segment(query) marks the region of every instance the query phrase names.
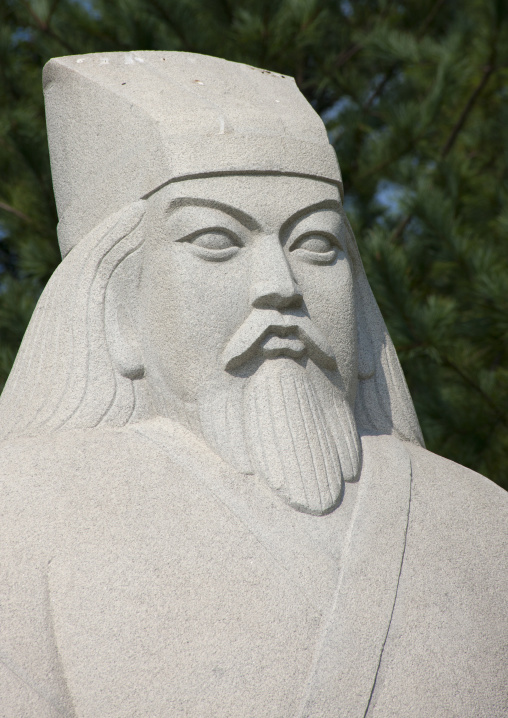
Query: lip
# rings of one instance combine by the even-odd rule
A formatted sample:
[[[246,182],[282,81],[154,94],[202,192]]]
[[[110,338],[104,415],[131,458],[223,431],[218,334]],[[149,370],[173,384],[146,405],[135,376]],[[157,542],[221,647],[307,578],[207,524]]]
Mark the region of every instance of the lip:
[[[261,353],[265,358],[288,357],[298,359],[303,357],[306,352],[305,344],[294,334],[289,334],[286,336],[281,336],[271,333],[264,338],[260,345]]]

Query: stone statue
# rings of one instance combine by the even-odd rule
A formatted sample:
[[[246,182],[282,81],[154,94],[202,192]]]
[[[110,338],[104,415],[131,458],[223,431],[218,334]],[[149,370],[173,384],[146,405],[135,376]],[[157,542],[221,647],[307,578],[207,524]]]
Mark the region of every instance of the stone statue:
[[[442,718],[500,718],[507,715],[506,526],[508,496],[485,478],[426,451],[398,359],[370,289],[344,208],[340,171],[321,120],[288,77],[215,58],[176,52],[132,52],[63,57],[50,61],[44,71],[48,131],[63,260],[40,299],[0,402],[0,475],[2,480],[0,714],[6,718]]]

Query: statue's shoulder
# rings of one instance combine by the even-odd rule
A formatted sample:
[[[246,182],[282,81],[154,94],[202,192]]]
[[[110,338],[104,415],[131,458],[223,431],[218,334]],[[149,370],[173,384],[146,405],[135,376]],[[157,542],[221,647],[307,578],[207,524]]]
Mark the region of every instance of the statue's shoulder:
[[[410,444],[405,444],[411,458],[414,488],[417,492],[420,488],[426,492],[431,492],[445,503],[456,503],[463,508],[464,501],[471,509],[476,502],[477,510],[493,510],[508,511],[508,493],[486,477],[464,466],[433,453],[421,447]]]
[[[406,444],[411,458],[412,473],[411,520],[412,533],[419,536],[424,544],[433,546],[433,554],[437,560],[445,560],[447,555],[453,564],[478,565],[479,574],[485,571],[493,576],[499,567],[504,574],[508,544],[508,493],[485,477],[463,466],[418,447]]]
[[[19,497],[38,493],[38,489],[47,490],[51,482],[51,478],[63,473],[63,466],[66,456],[76,457],[76,450],[82,442],[80,436],[81,432],[65,432],[65,434],[52,434],[9,438],[0,442],[0,501],[7,506]]]
[[[85,466],[99,462],[109,448],[113,449],[117,444],[122,443],[122,432],[114,429],[80,429],[29,436],[16,437],[0,442],[0,479],[4,486],[14,483],[32,485],[39,482],[43,479],[48,480],[66,471],[83,470]],[[111,453],[108,458],[113,458]]]
[[[39,497],[43,505],[48,505],[51,512],[60,499],[73,494],[77,496],[84,492],[103,492],[105,486],[113,486],[121,481],[132,482],[143,480],[148,476],[164,476],[165,481],[177,480],[183,469],[179,458],[184,450],[192,446],[192,441],[177,429],[173,430],[172,425],[167,421],[153,438],[150,432],[141,431],[138,424],[122,428],[104,426],[91,429],[76,429],[10,439],[0,442],[0,507],[10,514],[15,514],[19,505],[29,505],[38,511]],[[159,429],[157,422],[146,422],[149,427],[153,424]],[[201,445],[193,450],[198,451]]]
[[[19,437],[0,442],[0,505],[7,514],[14,515],[21,510],[42,511],[41,506],[47,506],[51,512],[61,499],[73,493],[77,495],[87,485],[93,485],[97,489],[122,477],[134,480],[150,471],[154,471],[164,463],[164,470],[168,471],[172,458],[168,455],[162,456],[155,445],[148,442],[134,431],[104,427],[105,428],[62,431],[44,435]]]

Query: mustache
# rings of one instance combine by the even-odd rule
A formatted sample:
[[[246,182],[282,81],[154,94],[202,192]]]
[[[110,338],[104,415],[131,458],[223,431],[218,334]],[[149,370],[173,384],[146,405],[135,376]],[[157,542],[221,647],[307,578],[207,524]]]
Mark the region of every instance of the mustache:
[[[310,358],[317,364],[331,370],[337,370],[337,362],[333,351],[320,329],[313,323],[309,317],[300,310],[282,313],[276,310],[266,309],[253,309],[250,315],[234,334],[227,344],[222,354],[223,367],[227,370],[233,370],[258,354],[260,344],[266,336],[273,333],[278,336],[296,335],[304,345]]]

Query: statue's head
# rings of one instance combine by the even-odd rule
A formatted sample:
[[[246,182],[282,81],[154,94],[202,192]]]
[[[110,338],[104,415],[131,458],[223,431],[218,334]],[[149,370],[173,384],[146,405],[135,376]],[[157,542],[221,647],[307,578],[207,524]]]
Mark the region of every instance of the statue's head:
[[[343,206],[342,179],[323,124],[289,78],[218,59],[184,53],[140,52],[67,57],[51,61],[44,72],[49,137],[63,260],[39,302],[0,403],[0,432],[5,437],[108,425],[121,426],[161,415],[184,425],[239,471],[260,474],[286,502],[305,512],[324,514],[339,504],[344,482],[357,480],[361,466],[360,433],[396,434],[404,440],[422,442],[418,424],[393,346],[370,290]]]

